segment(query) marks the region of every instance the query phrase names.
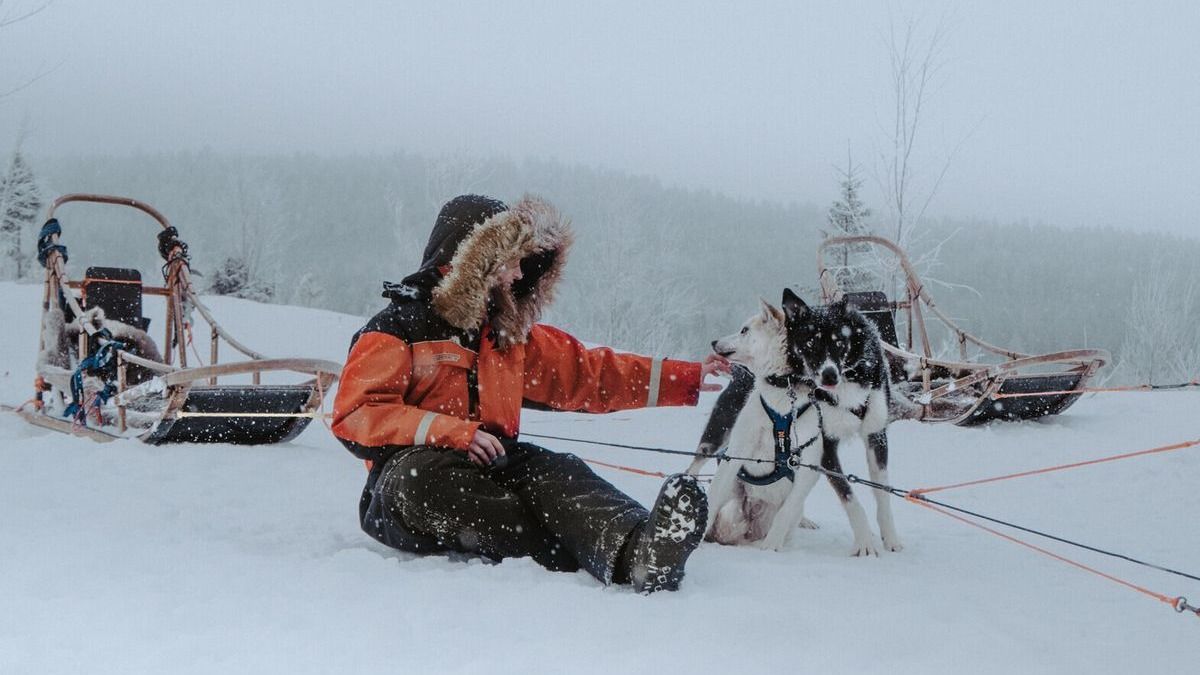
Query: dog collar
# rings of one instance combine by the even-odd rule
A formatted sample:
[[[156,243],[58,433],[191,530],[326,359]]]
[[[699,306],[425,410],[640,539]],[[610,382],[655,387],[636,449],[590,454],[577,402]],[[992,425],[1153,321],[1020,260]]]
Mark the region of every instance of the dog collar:
[[[769,375],[764,378],[765,383],[774,387],[787,389],[797,384],[803,384],[807,381],[795,373],[789,372]]]

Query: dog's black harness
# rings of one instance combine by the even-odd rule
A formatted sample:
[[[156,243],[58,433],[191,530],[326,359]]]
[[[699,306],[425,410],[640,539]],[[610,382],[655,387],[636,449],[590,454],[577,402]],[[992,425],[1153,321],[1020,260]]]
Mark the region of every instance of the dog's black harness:
[[[799,464],[801,452],[822,437],[820,433],[793,450],[791,446],[791,428],[794,420],[802,416],[809,408],[815,406],[812,398],[799,408],[786,414],[781,414],[770,407],[761,395],[760,402],[772,422],[774,445],[774,469],[771,473],[761,476],[755,476],[747,472],[744,466],[739,469],[738,478],[748,484],[759,486],[771,485],[785,478],[794,482],[795,478],[795,469]],[[820,410],[817,406],[817,412],[820,417]]]
[[[835,407],[839,404],[837,398],[826,390],[816,385],[815,381],[810,378],[794,373],[768,375],[764,381],[773,387],[788,388],[796,385],[800,385],[810,388],[810,401],[825,403]],[[870,398],[857,408],[849,409],[849,412],[861,420],[865,419],[870,403]],[[845,373],[850,373],[853,369],[847,369]]]

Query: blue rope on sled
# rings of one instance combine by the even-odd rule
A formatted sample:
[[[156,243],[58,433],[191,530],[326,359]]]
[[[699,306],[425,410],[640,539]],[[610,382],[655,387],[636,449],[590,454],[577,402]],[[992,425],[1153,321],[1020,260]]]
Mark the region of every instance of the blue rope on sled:
[[[82,361],[72,375],[70,382],[72,401],[64,411],[63,416],[70,417],[86,427],[86,406],[83,399],[84,395],[83,375],[88,374],[103,377],[106,385],[97,392],[94,405],[98,406],[108,401],[116,391],[112,376],[118,350],[127,348],[124,343],[111,339],[111,333],[102,329],[96,336],[106,339],[95,351]]]
[[[58,251],[62,257],[64,263],[68,261],[68,254],[66,246],[52,242],[52,236],[62,234],[61,225],[57,219],[51,218],[44,224],[39,233],[37,243],[37,258],[39,263],[45,268],[47,264],[47,259],[51,252]]]

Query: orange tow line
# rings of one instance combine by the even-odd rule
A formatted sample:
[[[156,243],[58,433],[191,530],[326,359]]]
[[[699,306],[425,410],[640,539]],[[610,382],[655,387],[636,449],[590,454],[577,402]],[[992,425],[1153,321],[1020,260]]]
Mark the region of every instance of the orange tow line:
[[[879,486],[909,502],[941,514],[1084,571],[1121,585],[1167,605],[1179,613],[1189,612],[1200,618],[1200,607],[1191,605],[1186,597],[1163,594],[1076,561],[943,508],[925,497],[929,493],[1076,468],[1102,463],[1200,446],[1200,439],[1094,459],[936,487],[911,490],[907,492],[888,486]],[[592,464],[652,477],[664,477],[663,473],[603,462],[596,460],[584,459]],[[1191,578],[1195,577],[1153,565],[1148,566]],[[874,485],[869,482],[850,476],[851,481]],[[1118,555],[1123,558],[1146,566],[1144,562]]]
[[[1124,586],[1168,605],[1180,613],[1188,610],[1200,618],[1200,608],[1191,606],[1184,596],[1173,597],[1150,590],[1139,585],[1098,570],[1020,539],[940,508],[921,499],[919,495],[912,494],[905,499],[910,502],[929,509],[996,536],[1027,548],[1077,568]]]
[[[1048,473],[1141,456],[1180,450],[1200,445],[1200,439],[1189,441],[1095,459],[1053,466],[1032,470],[929,488],[914,489],[910,494],[921,495],[958,488]]]

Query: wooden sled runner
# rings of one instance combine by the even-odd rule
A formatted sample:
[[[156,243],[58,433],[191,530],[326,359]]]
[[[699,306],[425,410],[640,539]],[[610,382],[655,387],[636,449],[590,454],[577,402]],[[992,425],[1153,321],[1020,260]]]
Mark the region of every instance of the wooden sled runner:
[[[270,444],[294,439],[321,411],[322,399],[342,368],[336,361],[298,358],[270,359],[240,343],[219,324],[193,288],[186,243],[160,212],[137,200],[103,195],[69,194],[54,200],[39,238],[38,257],[46,269],[35,397],[27,405],[12,409],[33,424],[102,441],[134,437],[151,444],[192,443]],[[70,280],[66,274],[67,252],[55,211],[71,201],[132,207],[159,222],[158,250],[163,260],[164,286],[145,285],[137,269],[90,267],[81,282]],[[209,365],[189,367],[186,348],[193,329],[192,312],[198,313],[210,328]],[[162,351],[148,335],[151,320],[141,315],[144,295],[165,297]],[[309,378],[295,384],[261,383],[262,373],[290,372]],[[250,360],[219,364],[219,343],[223,342]],[[250,385],[218,382],[234,375],[250,377]]]
[[[870,236],[828,238],[818,250],[818,267],[823,299],[830,303],[843,297],[878,326],[889,358],[894,383],[913,403],[908,416],[926,421],[974,425],[996,420],[1027,420],[1057,414],[1071,406],[1097,371],[1112,359],[1106,350],[1078,349],[1033,355],[997,347],[961,329],[938,308],[904,251],[888,239]],[[826,264],[825,255],[832,247],[860,245],[878,247],[895,256],[906,285],[905,299],[891,302],[882,291],[846,292],[838,286],[836,276]],[[950,331],[959,346],[959,361],[935,358],[925,320],[928,311]],[[902,349],[896,327],[896,312],[905,311],[908,347]],[[968,359],[968,345],[978,348],[984,359]]]

